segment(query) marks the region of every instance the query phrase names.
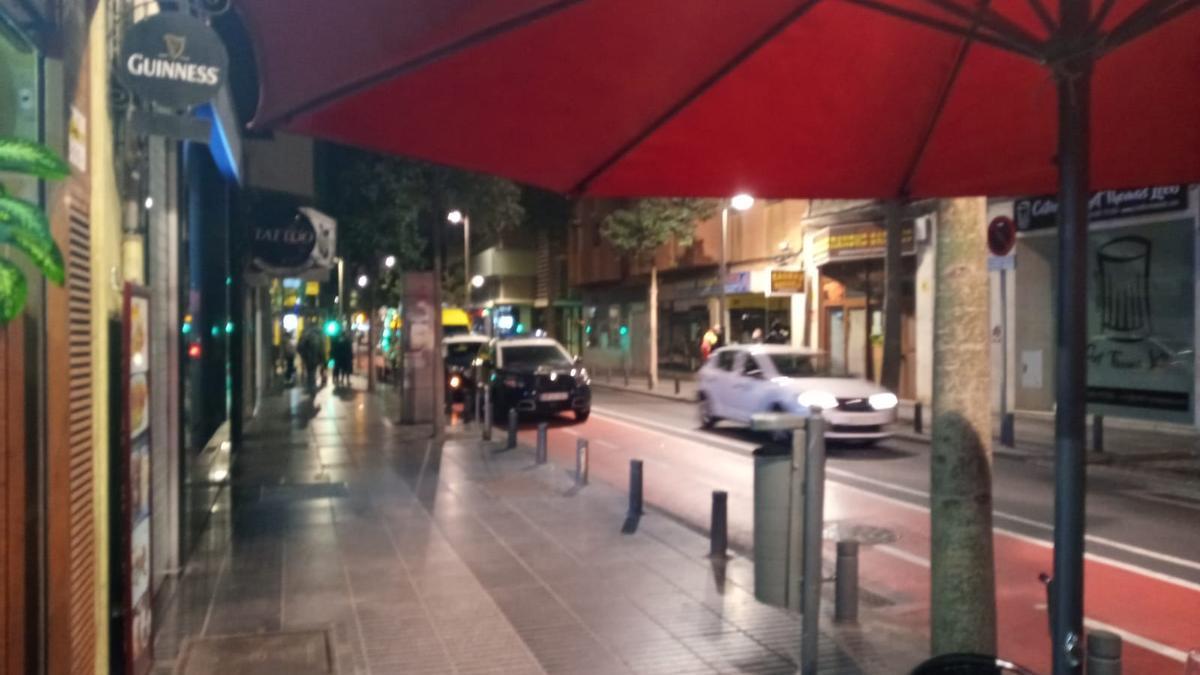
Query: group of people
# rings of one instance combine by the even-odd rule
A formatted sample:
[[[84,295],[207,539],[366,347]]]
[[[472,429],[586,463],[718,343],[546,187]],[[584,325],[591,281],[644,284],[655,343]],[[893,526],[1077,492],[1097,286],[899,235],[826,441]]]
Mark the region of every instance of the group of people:
[[[779,321],[771,322],[770,331],[764,335],[762,328],[756,328],[753,332],[750,339],[752,343],[779,344],[788,344],[790,340],[790,331]],[[718,324],[708,329],[701,338],[700,353],[703,360],[707,360],[713,352],[725,346],[726,342],[722,326]]]
[[[324,386],[328,376],[329,365],[332,365],[334,388],[350,387],[350,377],[353,371],[353,345],[350,337],[344,329],[328,339],[319,328],[311,328],[303,331],[298,341],[290,337],[286,338],[282,354],[284,363],[285,380],[294,385],[297,373],[295,359],[299,356],[303,371],[305,389],[309,392],[315,392],[319,386]]]

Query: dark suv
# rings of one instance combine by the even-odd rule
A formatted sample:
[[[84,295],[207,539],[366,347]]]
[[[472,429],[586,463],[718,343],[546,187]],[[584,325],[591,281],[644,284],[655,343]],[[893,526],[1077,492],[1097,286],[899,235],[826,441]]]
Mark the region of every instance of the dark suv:
[[[568,410],[573,412],[576,420],[582,422],[589,418],[591,403],[590,378],[585,368],[556,341],[549,338],[519,338],[496,341],[493,348],[494,368],[491,384],[493,401],[497,420],[504,419],[512,408],[523,414],[553,415]]]

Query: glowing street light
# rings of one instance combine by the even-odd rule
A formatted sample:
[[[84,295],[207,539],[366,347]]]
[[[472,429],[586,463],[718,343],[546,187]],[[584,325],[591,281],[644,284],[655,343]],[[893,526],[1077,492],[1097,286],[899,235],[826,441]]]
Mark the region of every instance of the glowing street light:
[[[477,289],[483,287],[485,283],[485,278],[481,275],[476,275],[471,278],[471,286]]]
[[[744,212],[752,208],[755,202],[755,198],[747,193],[740,193],[731,198],[730,202],[730,206],[734,209],[740,212]]]
[[[394,268],[396,263],[396,259],[394,255],[388,255],[384,260],[384,266],[389,269]]]
[[[459,210],[456,209],[449,212],[447,219],[451,224],[457,225],[462,223],[465,219],[463,213]]]
[[[366,288],[369,282],[369,278],[366,274],[362,274],[357,278],[357,283],[360,288]]]

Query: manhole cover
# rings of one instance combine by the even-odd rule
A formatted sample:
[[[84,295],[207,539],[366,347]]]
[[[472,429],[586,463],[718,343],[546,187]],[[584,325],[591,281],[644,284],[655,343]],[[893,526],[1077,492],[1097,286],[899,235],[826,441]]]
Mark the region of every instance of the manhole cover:
[[[257,675],[265,673],[285,673],[289,675],[327,675],[337,672],[327,632],[322,630],[189,639],[184,646],[175,671],[177,675]]]
[[[850,522],[844,522],[834,521],[826,524],[823,535],[824,539],[830,541],[856,541],[864,545],[874,545],[894,543],[898,538],[894,531],[886,528]]]

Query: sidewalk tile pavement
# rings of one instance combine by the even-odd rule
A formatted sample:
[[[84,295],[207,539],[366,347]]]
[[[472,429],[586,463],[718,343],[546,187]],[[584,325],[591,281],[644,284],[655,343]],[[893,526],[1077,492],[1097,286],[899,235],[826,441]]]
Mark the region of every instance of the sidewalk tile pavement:
[[[429,429],[395,425],[386,414],[387,396],[324,390],[313,403],[290,390],[265,403],[236,454],[232,479],[210,518],[205,538],[158,613],[155,672],[199,675],[200,660],[180,656],[213,636],[275,636],[286,632],[325,631],[336,673],[792,673],[800,633],[797,618],[753,599],[753,565],[748,560],[709,561],[705,536],[651,511],[634,535],[622,535],[625,495],[600,483],[576,491],[564,467],[535,465],[529,449],[505,451],[465,433],[453,434],[441,448],[426,439]],[[822,638],[821,673],[892,673],[905,671],[921,657],[922,648],[894,635],[875,639],[862,629],[829,626]]]

